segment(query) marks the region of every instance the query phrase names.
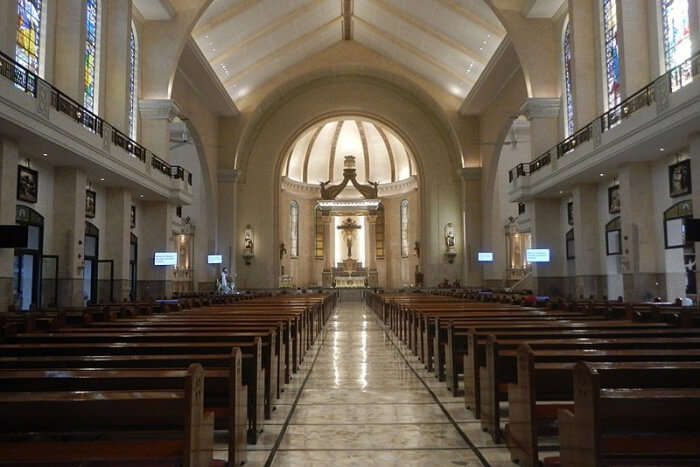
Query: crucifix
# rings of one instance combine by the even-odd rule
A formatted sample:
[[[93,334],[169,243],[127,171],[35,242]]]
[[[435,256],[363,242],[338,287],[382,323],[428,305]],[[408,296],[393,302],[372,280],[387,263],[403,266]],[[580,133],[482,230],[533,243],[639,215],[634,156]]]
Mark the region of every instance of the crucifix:
[[[346,244],[347,248],[347,257],[351,259],[352,253],[353,239],[356,231],[362,227],[351,218],[346,218],[342,223],[337,229],[341,230],[345,239]]]

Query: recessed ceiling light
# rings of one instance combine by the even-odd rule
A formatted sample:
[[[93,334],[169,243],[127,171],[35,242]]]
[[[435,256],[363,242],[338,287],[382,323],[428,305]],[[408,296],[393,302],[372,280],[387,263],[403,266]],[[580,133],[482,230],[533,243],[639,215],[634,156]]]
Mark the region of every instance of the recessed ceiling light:
[[[140,198],[143,198],[145,196],[142,194],[141,193]]]
[[[604,177],[605,175],[605,173],[600,173],[600,175],[599,173],[600,177]]]
[[[559,193],[562,194],[564,193],[563,190],[560,190]]]
[[[105,178],[100,178],[100,181],[105,181]]]
[[[480,47],[479,50],[482,51],[483,51],[483,47]]]
[[[45,157],[46,157],[49,155],[46,153],[41,154]]]
[[[659,150],[659,151],[664,152],[665,150],[665,148],[664,147],[660,147]]]

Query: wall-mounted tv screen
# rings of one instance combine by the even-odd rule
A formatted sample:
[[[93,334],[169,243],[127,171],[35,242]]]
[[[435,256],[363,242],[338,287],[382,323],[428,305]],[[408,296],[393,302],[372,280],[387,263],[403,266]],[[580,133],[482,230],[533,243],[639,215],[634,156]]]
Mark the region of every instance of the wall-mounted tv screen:
[[[177,266],[177,252],[155,252],[154,255],[154,266]]]
[[[532,263],[545,263],[550,262],[550,249],[526,249],[526,256],[527,262]]]
[[[478,252],[477,254],[477,258],[478,262],[493,262],[494,260],[494,253],[492,252]]]
[[[207,263],[210,264],[222,264],[223,260],[223,259],[222,255],[208,255],[207,258]]]

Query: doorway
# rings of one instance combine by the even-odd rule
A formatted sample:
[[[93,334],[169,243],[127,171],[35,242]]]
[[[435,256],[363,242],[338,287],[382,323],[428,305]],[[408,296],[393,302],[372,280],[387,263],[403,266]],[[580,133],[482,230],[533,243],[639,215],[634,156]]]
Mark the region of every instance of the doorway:
[[[132,233],[130,235],[130,249],[129,272],[129,276],[130,290],[129,297],[132,302],[136,301],[137,293],[137,272],[138,250],[138,241],[137,236]]]
[[[16,310],[28,311],[32,309],[41,309],[41,261],[43,249],[43,241],[44,219],[38,212],[24,205],[16,205],[16,224],[28,226],[28,241],[26,247],[15,249],[13,271],[13,304]]]
[[[99,230],[93,223],[85,222],[84,253],[84,266],[83,289],[83,296],[86,304],[96,304],[98,301],[98,278],[99,274],[98,267],[99,239]]]

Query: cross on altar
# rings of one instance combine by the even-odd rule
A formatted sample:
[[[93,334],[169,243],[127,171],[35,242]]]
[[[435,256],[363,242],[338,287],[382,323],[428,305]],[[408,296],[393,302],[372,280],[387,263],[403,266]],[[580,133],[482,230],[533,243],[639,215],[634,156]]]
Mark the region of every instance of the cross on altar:
[[[362,227],[351,218],[346,218],[343,222],[337,229],[341,230],[345,238],[347,249],[347,257],[351,258],[353,240],[355,231]]]

